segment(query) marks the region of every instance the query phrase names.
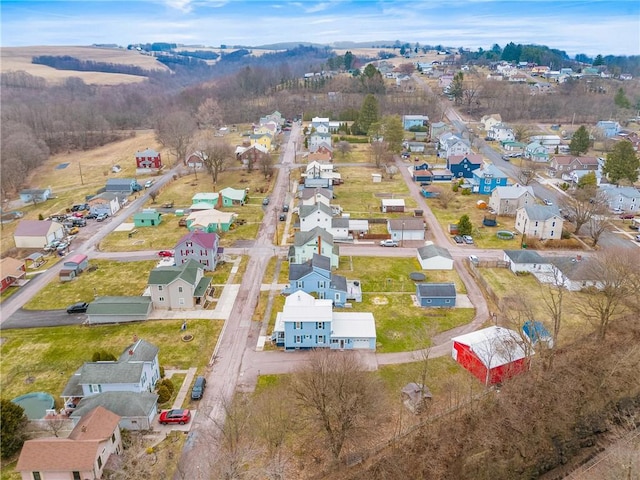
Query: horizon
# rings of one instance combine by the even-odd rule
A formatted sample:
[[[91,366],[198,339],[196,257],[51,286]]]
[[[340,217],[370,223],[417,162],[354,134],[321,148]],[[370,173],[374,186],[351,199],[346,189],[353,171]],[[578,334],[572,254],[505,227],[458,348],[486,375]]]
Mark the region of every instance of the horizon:
[[[507,43],[544,45],[550,48],[565,51],[572,59],[576,54],[597,55],[640,55],[640,3],[634,0],[594,1],[562,0],[505,1],[501,0],[444,0],[436,4],[424,2],[409,6],[396,0],[273,1],[267,4],[252,0],[138,0],[130,2],[113,1],[35,0],[5,0],[0,3],[2,47],[37,46],[89,46],[95,44],[127,45],[159,42],[216,47],[225,44],[252,47],[281,43],[312,43],[326,45],[343,42],[368,43],[372,46],[383,41],[425,45],[487,50],[497,43],[502,49]]]

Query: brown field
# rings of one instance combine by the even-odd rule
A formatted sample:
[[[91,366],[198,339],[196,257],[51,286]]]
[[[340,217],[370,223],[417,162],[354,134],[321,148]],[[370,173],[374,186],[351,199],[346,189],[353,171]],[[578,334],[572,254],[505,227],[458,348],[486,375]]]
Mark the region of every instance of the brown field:
[[[88,84],[114,85],[124,83],[133,83],[143,81],[146,77],[124,74],[93,72],[83,72],[68,70],[59,70],[43,65],[31,64],[32,56],[45,55],[51,55],[56,56],[67,55],[84,60],[127,65],[133,65],[150,70],[169,70],[153,57],[124,49],[106,48],[100,48],[88,46],[30,46],[28,47],[6,47],[0,49],[0,68],[1,72],[16,71],[24,71],[32,75],[44,78],[50,82],[59,83],[70,77],[78,77]]]

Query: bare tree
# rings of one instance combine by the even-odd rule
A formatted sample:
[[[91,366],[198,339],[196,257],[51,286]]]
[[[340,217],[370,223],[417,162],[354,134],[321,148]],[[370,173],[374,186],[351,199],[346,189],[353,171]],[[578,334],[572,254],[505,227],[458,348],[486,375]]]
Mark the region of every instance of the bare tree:
[[[51,433],[56,437],[60,437],[60,433],[65,430],[71,431],[73,427],[73,423],[71,419],[65,416],[57,415],[54,417],[46,418],[40,422],[44,430]]]
[[[174,111],[164,116],[160,117],[156,123],[156,138],[162,145],[169,149],[172,154],[176,157],[176,161],[183,161],[185,157],[197,126],[195,121],[191,115],[182,111]]]
[[[519,183],[525,186],[530,185],[536,178],[538,172],[544,167],[542,163],[521,159],[519,167],[516,170],[517,179]]]
[[[365,434],[371,435],[371,429],[380,413],[381,401],[381,389],[376,378],[364,371],[364,367],[354,352],[335,352],[326,349],[313,351],[308,362],[302,366],[292,375],[290,387],[297,403],[302,420],[312,429],[318,429],[322,432],[327,447],[334,459],[338,460],[347,443],[352,443]]]
[[[515,140],[524,143],[528,142],[531,135],[531,130],[529,126],[524,124],[518,124],[513,127]]]
[[[446,209],[455,198],[456,196],[454,191],[450,188],[443,188],[439,190],[437,199],[442,208]]]
[[[398,173],[398,169],[394,163],[389,163],[385,166],[385,170],[389,178],[389,179],[393,179],[396,174]]]
[[[211,98],[207,98],[198,108],[195,118],[200,129],[209,128],[216,128],[222,125],[223,121],[222,116],[222,111],[217,101]]]
[[[207,171],[210,175],[215,189],[220,173],[224,171],[228,162],[233,158],[233,150],[231,146],[223,140],[212,136],[211,133],[207,133],[196,142],[195,149],[201,152],[201,158]]]
[[[604,232],[612,230],[613,226],[609,220],[605,215],[594,215],[589,218],[588,224],[588,229],[589,235],[592,241],[592,246],[595,247],[598,243],[601,236]]]
[[[352,149],[352,147],[350,143],[346,141],[340,141],[336,146],[337,150],[341,153],[342,157],[345,158],[351,153]]]
[[[269,178],[273,173],[274,164],[273,157],[268,153],[261,157],[260,162],[260,168],[265,178]]]
[[[607,208],[607,200],[606,195],[594,186],[588,186],[583,188],[577,188],[572,191],[570,195],[566,196],[562,204],[564,210],[568,219],[574,223],[576,227],[575,233],[578,234],[582,226],[588,223],[596,215],[601,215],[605,213]]]
[[[587,318],[596,326],[598,339],[604,339],[608,328],[611,322],[625,315],[629,310],[628,297],[638,294],[633,289],[635,285],[634,275],[636,275],[640,264],[636,253],[625,249],[609,249],[586,260],[588,264],[587,271],[590,277],[597,280],[597,286],[585,295],[582,303],[576,306],[576,310]]]
[[[153,204],[157,203],[156,202],[156,198],[158,197],[159,193],[157,190],[152,190],[154,191],[149,192],[149,196],[151,199]]]
[[[380,168],[389,156],[388,143],[381,141],[373,141],[370,145],[370,151],[373,157],[374,162],[376,167]]]

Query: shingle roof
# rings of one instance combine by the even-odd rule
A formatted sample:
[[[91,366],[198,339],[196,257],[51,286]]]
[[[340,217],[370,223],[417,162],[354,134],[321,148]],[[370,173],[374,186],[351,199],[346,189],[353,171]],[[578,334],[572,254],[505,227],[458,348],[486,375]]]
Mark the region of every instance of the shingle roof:
[[[535,251],[531,250],[504,250],[505,254],[510,258],[513,263],[522,264],[526,263],[531,264],[540,264],[548,262]]]
[[[328,199],[333,199],[333,193],[331,190],[323,188],[304,188],[301,193],[301,199],[307,200],[315,197],[316,194],[322,195]]]
[[[117,427],[121,417],[101,406],[97,406],[81,418],[69,435],[70,440],[83,441],[92,440],[101,441],[109,438]]]
[[[139,384],[144,366],[142,363],[105,362],[87,362],[81,368],[81,377],[79,381],[79,385],[88,385],[111,384],[115,383],[122,384]]]
[[[528,192],[531,196],[535,196],[534,195],[532,187],[528,186],[515,185],[513,186],[497,186],[492,193],[494,195],[502,199],[515,199],[519,198],[523,195]]]
[[[420,297],[439,298],[448,298],[456,296],[455,283],[424,283],[417,285],[418,294]]]
[[[445,248],[438,246],[432,244],[418,248],[418,253],[422,259],[433,258],[439,256],[447,258],[452,259],[450,252]]]
[[[87,315],[138,315],[148,313],[151,305],[151,298],[143,296],[106,296],[96,298],[93,302],[89,303],[87,310]]]
[[[29,440],[24,443],[15,469],[20,472],[45,471],[65,472],[78,471],[92,471],[100,443],[96,441],[76,441],[65,438],[42,438]]]
[[[119,358],[119,361],[124,362],[152,362],[159,352],[159,348],[156,346],[142,339],[138,339],[132,344],[123,350]]]
[[[17,260],[11,257],[6,257],[0,260],[0,277],[4,279],[8,277],[17,278],[26,275],[25,271],[21,270],[23,269],[25,264],[24,261]]]
[[[62,228],[62,225],[58,223],[53,221],[39,220],[21,220],[18,224],[15,231],[14,236],[42,236],[47,234],[53,225]]]
[[[447,160],[450,165],[456,165],[462,163],[465,158],[471,163],[480,165],[483,161],[482,155],[478,154],[469,154],[467,155],[454,155],[450,156]]]
[[[472,172],[473,175],[481,177],[482,176],[489,175],[495,178],[507,178],[507,175],[501,170],[492,164],[487,164],[478,169],[477,169]]]
[[[594,281],[598,280],[591,266],[589,259],[576,260],[576,257],[547,257],[546,261],[556,266],[556,267],[567,279],[575,281]]]
[[[388,220],[389,229],[399,231],[403,229],[406,231],[415,230],[424,230],[425,226],[423,219],[410,217],[403,218],[393,219]]]
[[[83,398],[76,407],[71,415],[71,418],[81,417],[95,407],[101,406],[121,417],[134,417],[147,416],[149,413],[157,404],[158,394],[151,392],[106,392]]]
[[[207,233],[205,232],[196,231],[185,234],[182,238],[181,237],[178,241],[175,248],[178,249],[179,246],[188,241],[207,249],[212,249],[216,247],[218,236],[216,233]]]
[[[313,214],[317,211],[322,212],[331,217],[333,213],[330,207],[323,203],[319,202],[313,205],[302,205],[299,210],[299,218],[305,218]]]
[[[173,282],[179,278],[192,285],[195,287],[198,269],[202,269],[202,265],[190,257],[183,265],[175,266],[157,267],[150,272],[148,284],[153,285],[167,285]]]
[[[349,219],[344,217],[339,217],[335,218],[332,218],[331,228],[349,228]]]
[[[334,242],[333,235],[332,235],[324,229],[319,227],[315,227],[315,228],[307,232],[296,232],[294,238],[294,246],[300,246],[305,245],[311,241],[317,239],[317,237],[320,237],[322,242],[326,242],[333,246]]]
[[[200,297],[204,295],[208,288],[211,283],[212,279],[211,277],[205,277],[203,276],[199,281],[193,292],[193,297]]]
[[[560,214],[556,206],[538,205],[531,205],[523,207],[529,220],[534,221],[545,221],[553,217],[560,217]]]

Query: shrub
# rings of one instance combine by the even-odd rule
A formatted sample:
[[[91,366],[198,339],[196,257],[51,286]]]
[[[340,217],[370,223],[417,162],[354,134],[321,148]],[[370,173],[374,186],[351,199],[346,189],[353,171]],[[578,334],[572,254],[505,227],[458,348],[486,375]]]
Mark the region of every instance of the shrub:
[[[168,378],[162,378],[158,383],[158,385],[162,385],[166,387],[170,393],[171,394],[173,394],[175,387],[172,381]]]
[[[471,189],[467,188],[464,188],[461,193],[463,194],[461,195],[471,195]]]
[[[104,361],[116,361],[117,359],[114,355],[104,350],[99,350],[101,351],[96,351],[92,356],[92,360],[93,362]]]
[[[452,191],[454,192],[458,192],[459,188],[458,184],[454,184],[452,187]]]
[[[165,377],[165,370],[163,366],[161,366],[159,367],[160,377],[163,378]]]
[[[171,394],[168,389],[165,385],[159,385],[161,386],[157,389],[157,393],[159,397],[158,400],[159,404],[165,403],[171,398]]]

